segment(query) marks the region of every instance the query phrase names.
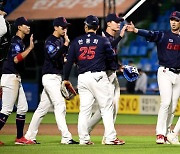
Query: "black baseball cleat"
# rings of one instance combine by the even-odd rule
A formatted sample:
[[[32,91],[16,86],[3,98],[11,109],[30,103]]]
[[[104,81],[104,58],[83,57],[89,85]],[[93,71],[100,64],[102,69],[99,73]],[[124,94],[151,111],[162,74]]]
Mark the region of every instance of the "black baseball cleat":
[[[70,142],[67,144],[78,144],[80,143],[76,141],[72,139],[68,141]]]
[[[61,140],[61,144],[79,144],[79,142],[77,142],[72,139],[68,140]]]
[[[42,144],[39,142],[36,141],[38,140],[33,140],[34,144]]]

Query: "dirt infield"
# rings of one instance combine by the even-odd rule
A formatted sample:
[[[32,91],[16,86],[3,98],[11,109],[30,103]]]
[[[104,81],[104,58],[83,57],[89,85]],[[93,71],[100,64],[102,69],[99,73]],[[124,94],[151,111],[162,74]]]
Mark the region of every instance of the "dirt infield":
[[[115,126],[116,128],[117,134],[120,136],[154,136],[155,134],[155,125],[117,125]],[[39,128],[38,136],[39,135],[56,135],[60,134],[59,129],[58,131],[57,125],[53,124],[41,124]],[[0,133],[2,135],[9,135],[16,134],[16,125],[14,124],[6,124],[3,128]],[[103,125],[97,125],[92,132],[91,135],[99,136],[103,136],[104,130],[104,129]],[[77,135],[77,125],[68,125],[69,130],[73,135]],[[25,125],[24,133],[25,132],[26,132],[28,128],[28,125]]]

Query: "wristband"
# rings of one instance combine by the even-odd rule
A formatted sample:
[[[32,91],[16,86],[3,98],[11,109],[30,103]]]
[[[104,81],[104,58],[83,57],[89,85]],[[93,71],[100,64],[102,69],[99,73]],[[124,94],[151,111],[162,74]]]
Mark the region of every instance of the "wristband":
[[[18,55],[17,53],[17,57],[16,55],[18,62],[19,62],[23,60],[24,59],[22,55],[21,54],[20,52]]]

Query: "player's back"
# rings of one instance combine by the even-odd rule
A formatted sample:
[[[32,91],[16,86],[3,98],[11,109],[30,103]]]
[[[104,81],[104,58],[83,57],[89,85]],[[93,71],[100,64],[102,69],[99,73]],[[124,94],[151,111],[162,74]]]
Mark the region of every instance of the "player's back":
[[[113,58],[113,49],[112,49],[109,41],[105,38],[99,35],[97,35],[94,33],[88,33],[86,34],[81,36],[75,39],[71,45],[69,54],[75,53],[75,59],[76,59],[79,70],[79,73],[83,73],[89,71],[95,72],[104,71],[106,70],[105,59],[108,58]]]

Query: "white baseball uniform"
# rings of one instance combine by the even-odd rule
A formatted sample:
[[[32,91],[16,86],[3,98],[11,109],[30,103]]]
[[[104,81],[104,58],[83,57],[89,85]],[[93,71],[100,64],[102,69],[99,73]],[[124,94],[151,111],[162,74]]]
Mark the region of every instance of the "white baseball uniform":
[[[47,113],[51,105],[52,106],[53,106],[55,116],[59,131],[60,130],[62,134],[62,136],[61,143],[66,144],[78,144],[72,140],[72,136],[68,129],[66,122],[65,116],[66,114],[66,104],[64,98],[61,93],[60,91],[62,79],[63,63],[63,59],[64,59],[63,55],[67,52],[68,47],[64,45],[64,41],[62,37],[59,38],[53,34],[54,35],[50,35],[47,39],[45,43],[45,58],[44,65],[42,71],[43,76],[42,79],[42,83],[44,87],[41,97],[41,100],[38,107],[35,112],[33,116],[27,132],[26,131],[25,137],[26,139],[35,140],[36,140],[36,136],[38,132],[38,128],[43,118]],[[61,23],[65,21],[62,17],[61,17],[54,19],[54,23],[57,24]]]

